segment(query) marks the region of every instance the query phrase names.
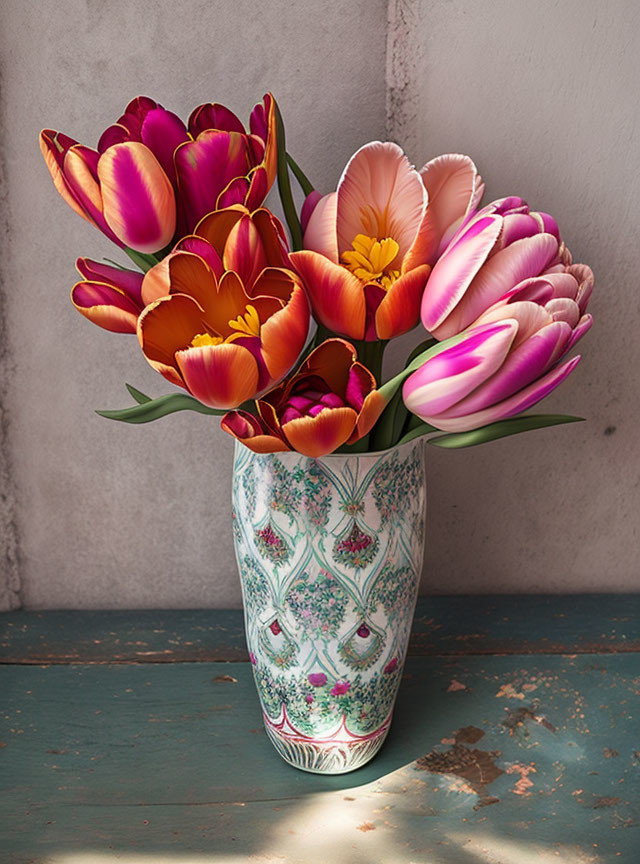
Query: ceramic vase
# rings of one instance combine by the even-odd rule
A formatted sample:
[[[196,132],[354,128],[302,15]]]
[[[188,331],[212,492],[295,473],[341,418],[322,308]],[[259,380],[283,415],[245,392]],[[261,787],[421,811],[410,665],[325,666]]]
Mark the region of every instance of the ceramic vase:
[[[423,557],[425,508],[424,443],[419,439],[383,452],[309,458],[295,452],[258,455],[237,443],[233,479],[233,518],[235,547],[242,585],[248,648],[267,733],[280,755],[293,766],[312,773],[337,774],[354,770],[369,761],[380,749],[389,729],[411,629]]]

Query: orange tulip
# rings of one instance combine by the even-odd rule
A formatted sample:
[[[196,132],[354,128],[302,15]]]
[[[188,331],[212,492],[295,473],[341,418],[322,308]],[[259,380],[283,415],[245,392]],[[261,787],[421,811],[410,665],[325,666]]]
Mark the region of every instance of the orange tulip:
[[[299,277],[290,270],[277,267],[265,267],[258,276],[245,283],[238,273],[226,269],[215,247],[202,237],[190,237],[185,240],[185,247],[168,256],[166,294],[148,304],[138,320],[138,336],[144,354],[149,363],[169,381],[188,390],[193,396],[209,407],[226,409],[235,407],[262,394],[279,382],[295,363],[305,343],[309,326],[309,305]]]
[[[231,411],[221,421],[222,428],[255,452],[263,453],[293,450],[314,458],[329,454],[344,444],[353,444],[370,431],[385,407],[385,402],[376,388],[375,378],[367,368],[357,361],[357,354],[353,345],[341,339],[328,339],[314,350],[292,377],[257,402],[258,416],[242,411]]]

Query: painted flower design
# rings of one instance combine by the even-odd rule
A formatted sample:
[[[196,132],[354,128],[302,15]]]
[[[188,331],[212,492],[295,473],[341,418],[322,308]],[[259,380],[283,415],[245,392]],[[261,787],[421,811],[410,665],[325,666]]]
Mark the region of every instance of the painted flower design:
[[[280,535],[276,533],[270,522],[262,529],[256,530],[255,534],[256,544],[258,549],[263,555],[275,564],[280,564],[286,562],[290,555],[290,551],[286,543]],[[278,627],[280,626],[275,622]]]
[[[347,693],[351,689],[351,684],[347,681],[337,681],[331,689],[330,693],[334,696],[341,696]]]
[[[352,525],[347,535],[336,540],[334,544],[334,556],[337,561],[353,569],[359,569],[370,563],[377,553],[379,542],[377,536],[365,533],[354,520]]]

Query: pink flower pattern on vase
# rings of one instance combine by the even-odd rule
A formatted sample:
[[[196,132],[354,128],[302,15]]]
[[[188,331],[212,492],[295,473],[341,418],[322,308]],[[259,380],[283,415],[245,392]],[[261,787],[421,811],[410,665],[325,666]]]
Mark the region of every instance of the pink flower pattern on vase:
[[[247,638],[267,733],[280,755],[294,766],[317,773],[342,773],[364,765],[379,750],[388,732],[411,627],[423,554],[425,493],[422,441],[416,440],[384,453],[333,455],[316,459],[296,453],[257,454],[237,444],[233,480],[234,538],[244,597]]]

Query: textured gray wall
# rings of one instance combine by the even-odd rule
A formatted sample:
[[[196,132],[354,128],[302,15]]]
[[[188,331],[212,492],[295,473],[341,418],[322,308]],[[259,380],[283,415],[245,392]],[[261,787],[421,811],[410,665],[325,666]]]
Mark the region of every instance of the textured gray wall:
[[[107,334],[81,318],[68,303],[75,255],[113,255],[113,248],[65,206],[53,189],[35,143],[41,126],[58,128],[89,144],[138,92],[153,96],[180,114],[213,97],[244,115],[268,87],[277,95],[287,122],[290,147],[320,189],[332,189],[347,158],[362,142],[387,135],[403,144],[416,164],[447,150],[468,152],[476,159],[493,197],[515,192],[557,216],[575,256],[596,270],[595,327],[586,339],[584,363],[545,407],[588,416],[589,424],[542,431],[466,452],[429,451],[429,539],[423,591],[632,590],[638,586],[640,477],[636,439],[638,339],[637,265],[638,195],[637,145],[638,12],[631,0],[608,4],[583,0],[409,2],[376,0],[196,2],[101,0],[5,0],[2,39],[2,158],[6,244],[0,305],[1,395],[0,516],[7,566],[0,604],[51,607],[233,606],[241,603],[228,521],[232,444],[210,418],[180,414],[141,428],[114,424],[93,415],[92,408],[126,405],[125,380],[155,394],[168,389],[141,357],[135,338]]]

